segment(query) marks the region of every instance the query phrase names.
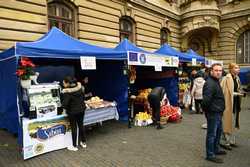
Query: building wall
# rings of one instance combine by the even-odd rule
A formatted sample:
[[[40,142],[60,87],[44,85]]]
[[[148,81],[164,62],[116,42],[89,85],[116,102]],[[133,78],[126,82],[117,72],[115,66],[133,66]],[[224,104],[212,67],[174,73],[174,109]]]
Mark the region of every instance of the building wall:
[[[102,46],[109,47],[114,47],[120,42],[119,33],[119,19],[123,16],[128,16],[132,18],[135,22],[135,26],[136,36],[135,34],[136,43],[138,46],[150,51],[154,51],[160,47],[160,30],[162,27],[166,27],[170,30],[170,34],[169,41],[174,47],[179,48],[180,46],[180,41],[178,21],[174,19],[169,20],[167,25],[163,24],[167,16],[156,10],[149,10],[144,4],[150,4],[145,2],[139,3],[135,2],[127,3],[120,0],[101,0],[103,1],[95,0],[79,0],[75,2],[79,9],[79,39],[90,43]],[[157,6],[154,7],[157,9]]]
[[[160,47],[160,29],[164,27],[168,29],[170,33],[169,38],[169,44],[179,50],[183,49],[183,43],[188,44],[187,39],[193,34],[197,36],[202,36],[204,29],[214,33],[212,39],[203,45],[206,47],[205,56],[223,60],[226,64],[235,60],[235,48],[236,42],[240,34],[249,28],[250,22],[250,0],[235,1],[234,3],[229,3],[216,6],[215,0],[201,1],[190,1],[190,4],[180,6],[180,4],[170,3],[164,0],[101,0],[65,0],[76,5],[78,22],[77,23],[77,36],[80,40],[101,46],[108,47],[115,47],[120,41],[119,34],[119,19],[123,16],[129,16],[134,19],[135,23],[136,38],[135,42],[138,46],[150,51],[154,51]],[[0,51],[13,46],[16,41],[35,41],[48,31],[47,0],[0,0]],[[207,27],[212,22],[216,21],[219,26],[211,27]],[[193,30],[202,28],[202,31],[194,32]],[[209,21],[207,16],[211,16]],[[213,31],[217,29],[217,32]]]
[[[35,2],[31,0],[24,0],[20,1],[12,0],[0,0],[0,51],[8,48],[13,46],[16,41],[32,41],[36,40],[40,37],[47,32],[47,15],[46,17],[47,12],[46,1],[44,0],[36,0]]]
[[[154,51],[160,47],[160,29],[165,26],[166,14],[163,14],[156,9],[160,8],[154,5],[155,10],[150,10],[141,3],[131,3],[127,4],[123,1],[119,0],[75,0],[74,3],[77,8],[78,22],[78,34],[77,36],[80,40],[105,47],[115,47],[120,42],[119,33],[119,20],[121,16],[127,15],[134,19],[136,26],[136,44],[148,50]],[[0,50],[6,49],[14,45],[15,41],[35,41],[45,33],[48,31],[47,14],[47,0],[38,0],[34,1],[30,0],[0,0],[0,46]],[[167,27],[170,31],[170,35],[169,40],[171,45],[177,48],[180,48],[180,35],[179,31],[180,27],[175,19],[168,19]],[[142,2],[148,4],[148,3]]]
[[[240,35],[245,31],[250,29],[250,1],[246,0],[241,1],[243,2],[237,3],[231,3],[220,6],[222,13],[220,27],[220,33],[218,39],[218,55],[219,59],[223,60],[225,64],[227,64],[231,62],[236,62],[236,47],[237,41]],[[241,66],[250,66],[250,64],[245,64]]]

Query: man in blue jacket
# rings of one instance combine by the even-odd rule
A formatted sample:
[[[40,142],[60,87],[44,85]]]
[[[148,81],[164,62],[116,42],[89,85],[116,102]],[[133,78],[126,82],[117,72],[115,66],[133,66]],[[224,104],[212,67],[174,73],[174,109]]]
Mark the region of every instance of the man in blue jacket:
[[[223,69],[221,64],[217,64],[213,64],[211,68],[210,75],[206,81],[203,88],[203,98],[202,107],[204,112],[205,110],[205,114],[207,121],[207,126],[206,147],[206,160],[208,160],[217,163],[223,163],[222,159],[216,157],[216,155],[221,155],[226,154],[226,152],[219,149],[219,143],[222,131],[222,118],[223,112],[225,108],[225,102],[223,93],[222,89],[220,85],[220,78],[222,77],[222,73]]]

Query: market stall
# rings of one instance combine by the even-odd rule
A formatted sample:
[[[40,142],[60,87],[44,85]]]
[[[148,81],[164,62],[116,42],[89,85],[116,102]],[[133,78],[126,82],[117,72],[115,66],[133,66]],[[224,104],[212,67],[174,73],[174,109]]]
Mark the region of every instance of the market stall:
[[[0,72],[2,79],[0,91],[1,98],[0,103],[0,128],[6,128],[9,132],[18,134],[18,140],[23,149],[24,160],[25,159],[50,151],[67,147],[71,142],[71,134],[67,119],[65,115],[60,113],[58,109],[60,106],[60,83],[66,75],[75,75],[79,70],[79,65],[85,70],[93,69],[93,64],[99,65],[103,61],[117,61],[113,67],[118,72],[115,74],[118,78],[113,77],[112,84],[107,83],[102,84],[100,89],[111,90],[108,95],[102,97],[106,100],[100,100],[92,103],[86,111],[84,123],[86,125],[111,119],[119,119],[118,111],[122,111],[122,104],[125,98],[124,96],[126,88],[120,88],[123,78],[127,78],[123,74],[122,61],[128,58],[120,53],[111,49],[96,46],[84,43],[72,38],[56,28],[52,28],[51,31],[35,42],[20,42],[16,43],[15,47],[9,49],[0,54]],[[34,67],[35,74],[39,74],[38,79],[33,81],[36,85],[20,86],[21,79],[16,74],[17,70],[21,74],[20,66],[25,66],[27,70],[27,63]],[[97,70],[95,74],[107,76],[109,72],[103,73]],[[106,91],[99,91],[100,95],[104,95]],[[32,64],[36,64],[35,68]],[[80,59],[82,64],[80,65]]]
[[[178,57],[174,56],[170,56],[162,55],[155,53],[148,52],[136,46],[125,39],[114,49],[118,51],[122,51],[126,53],[128,58],[128,63],[129,85],[129,100],[131,101],[132,94],[136,96],[133,102],[134,106],[129,107],[129,111],[135,111],[133,112],[129,112],[129,123],[132,122],[135,115],[140,112],[149,112],[147,109],[148,102],[147,100],[147,96],[149,92],[147,91],[154,87],[158,86],[162,86],[166,89],[167,95],[169,100],[172,105],[177,105],[177,94],[178,90],[177,86],[177,77],[175,77],[176,68],[178,65]],[[144,113],[140,115],[145,115]]]
[[[185,101],[184,97],[185,91],[186,93],[189,89],[191,85],[190,74],[193,69],[195,69],[197,70],[201,68],[201,64],[205,62],[205,58],[201,56],[200,56],[192,50],[191,49],[189,50],[185,53],[178,51],[170,46],[166,44],[163,44],[156,52],[156,53],[168,55],[176,56],[179,58],[178,77],[178,85],[179,90],[178,99],[178,103],[181,107],[183,105],[183,101]]]

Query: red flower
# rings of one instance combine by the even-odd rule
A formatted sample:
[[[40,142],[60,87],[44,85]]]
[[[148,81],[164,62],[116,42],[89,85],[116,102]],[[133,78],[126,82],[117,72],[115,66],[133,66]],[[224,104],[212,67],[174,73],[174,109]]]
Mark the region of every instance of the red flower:
[[[18,69],[16,72],[17,75],[20,76],[24,75],[25,74],[25,70],[21,69]]]
[[[22,57],[20,61],[20,63],[18,68],[16,72],[16,73],[21,79],[25,80],[30,78],[30,76],[35,74],[34,69],[33,69],[35,66],[30,59],[26,57]]]
[[[24,58],[26,57],[22,58],[21,59],[20,64],[22,65],[20,66],[29,67],[35,67],[35,66],[31,61],[29,58]]]

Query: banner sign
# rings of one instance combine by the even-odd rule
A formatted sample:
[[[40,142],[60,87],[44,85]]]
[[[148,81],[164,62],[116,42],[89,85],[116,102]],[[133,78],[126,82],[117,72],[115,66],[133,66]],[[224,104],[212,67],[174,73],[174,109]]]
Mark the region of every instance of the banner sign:
[[[127,52],[128,56],[128,65],[134,65],[149,66],[153,66],[170,67],[178,67],[179,61],[178,57],[164,56],[152,54],[143,53],[135,52],[129,52],[131,51]]]
[[[69,122],[67,119],[67,116],[63,115],[53,117],[49,118],[42,118],[29,120],[28,118],[23,118],[23,158],[26,159],[45,153],[56,150],[65,148],[72,145],[72,141],[71,130]]]
[[[192,58],[192,65],[195,66],[197,65],[197,61],[196,58]]]
[[[205,64],[207,67],[211,67],[212,64],[219,63],[223,65],[223,61],[216,60],[210,59],[205,59]]]
[[[95,70],[96,68],[96,57],[81,56],[80,58],[81,64],[81,68],[84,70]]]

